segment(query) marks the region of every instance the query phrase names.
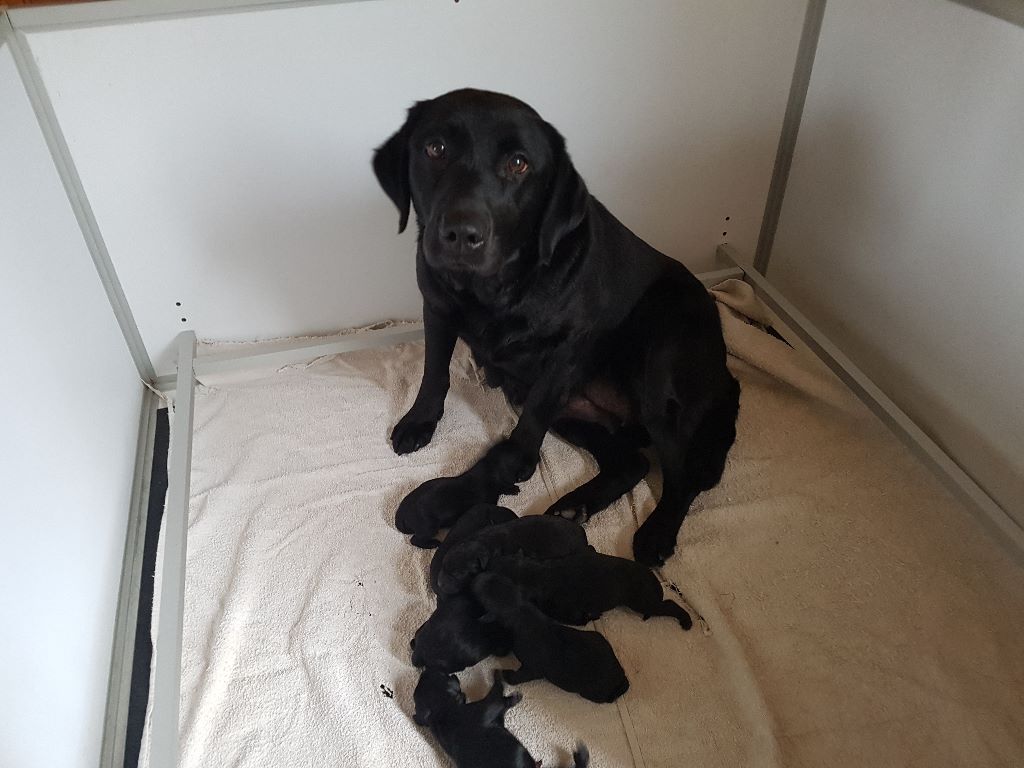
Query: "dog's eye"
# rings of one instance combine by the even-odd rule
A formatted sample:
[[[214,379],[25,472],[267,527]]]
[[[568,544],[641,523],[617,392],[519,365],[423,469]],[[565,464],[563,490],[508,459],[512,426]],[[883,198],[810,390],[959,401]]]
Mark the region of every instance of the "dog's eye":
[[[427,143],[425,147],[425,152],[428,157],[435,159],[440,159],[444,157],[446,150],[446,145],[441,141],[435,140]]]
[[[508,167],[509,172],[515,175],[522,175],[529,169],[529,163],[527,157],[521,153],[516,153],[509,158]]]

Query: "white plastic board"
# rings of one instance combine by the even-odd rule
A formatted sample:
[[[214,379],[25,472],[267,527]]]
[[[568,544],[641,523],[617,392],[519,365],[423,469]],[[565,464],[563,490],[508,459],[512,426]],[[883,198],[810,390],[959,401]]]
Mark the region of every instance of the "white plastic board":
[[[788,296],[1009,512],[1024,525],[1024,346],[1021,342],[1024,290],[1024,28],[946,0],[829,0],[768,276]]]
[[[414,318],[421,310],[413,272],[413,233],[396,238],[397,216],[369,169],[372,150],[398,128],[411,102],[466,85],[510,92],[533,104],[567,136],[570,150],[590,187],[619,217],[655,246],[699,270],[710,268],[716,244],[728,239],[744,254],[753,254],[804,14],[805,0],[649,0],[642,5],[607,0],[374,0],[30,33],[29,39],[113,261],[158,375],[171,372],[171,341],[182,328],[193,327],[204,337],[239,340],[323,332],[391,317]]]
[[[0,525],[0,659],[0,765],[22,768],[93,768],[99,761],[116,607],[129,508],[143,388],[58,177],[7,45],[0,44],[0,324],[6,332],[0,371]]]

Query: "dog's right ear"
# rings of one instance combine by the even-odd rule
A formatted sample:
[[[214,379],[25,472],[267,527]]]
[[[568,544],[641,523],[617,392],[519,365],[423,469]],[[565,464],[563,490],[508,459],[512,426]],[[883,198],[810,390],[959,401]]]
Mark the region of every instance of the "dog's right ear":
[[[408,223],[411,195],[409,176],[409,140],[421,108],[421,103],[417,103],[409,110],[404,125],[382,145],[375,150],[373,161],[373,170],[380,185],[398,209],[400,216],[398,233],[404,232]]]

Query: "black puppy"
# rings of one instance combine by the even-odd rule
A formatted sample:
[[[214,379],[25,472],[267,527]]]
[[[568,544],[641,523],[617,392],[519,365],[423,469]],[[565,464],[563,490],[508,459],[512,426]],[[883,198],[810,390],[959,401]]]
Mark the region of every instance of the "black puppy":
[[[541,561],[516,556],[499,558],[489,562],[488,571],[506,577],[519,587],[526,598],[554,620],[580,625],[599,617],[606,611],[619,606],[629,607],[647,619],[652,616],[669,616],[676,619],[685,631],[692,627],[692,620],[688,613],[675,602],[665,599],[660,581],[650,569],[640,563],[588,550],[557,559]]]
[[[522,665],[518,670],[505,670],[504,679],[514,685],[543,677],[564,690],[577,693],[585,698],[598,703],[612,702],[627,691],[629,684],[624,671],[606,639],[599,632],[578,630],[555,623],[525,598],[521,589],[505,577],[485,572],[473,581],[473,592],[489,615],[509,629],[512,635],[512,649]]]
[[[481,622],[482,609],[471,595],[455,595],[439,602],[434,612],[427,621],[419,627],[410,643],[413,664],[418,667],[428,667],[447,673],[456,672],[473,665],[490,656],[504,656],[511,651],[511,636],[508,630],[497,622]]]
[[[517,519],[516,513],[509,509],[491,504],[478,504],[467,511],[449,530],[446,536],[434,553],[429,568],[429,579],[432,589],[440,596],[437,581],[443,560],[450,548],[483,528]]]
[[[458,768],[536,768],[539,764],[526,749],[504,726],[504,713],[521,700],[521,694],[504,695],[500,676],[496,674],[493,686],[484,699],[467,704],[457,677],[429,668],[422,673],[414,693],[415,712],[414,722],[429,728],[447,754],[451,756]],[[584,745],[578,744],[571,768],[586,768],[589,764],[589,753]]]
[[[629,433],[652,443],[665,476],[661,500],[633,538],[635,558],[649,564],[661,563],[673,552],[679,528],[697,494],[719,483],[735,433],[740,387],[726,367],[726,350],[715,303],[700,282],[680,263],[648,246],[592,196],[571,162],[561,135],[529,106],[507,95],[464,89],[413,105],[402,128],[375,151],[373,166],[379,182],[400,212],[399,231],[405,230],[412,205],[418,226],[416,275],[423,298],[426,348],[423,378],[415,402],[391,433],[395,451],[408,454],[429,442],[443,413],[452,353],[458,337],[466,341],[491,386],[499,386],[522,414],[510,437],[491,447],[478,463],[459,476],[433,480],[412,492],[400,506],[397,525],[428,544],[433,532],[476,502],[495,502],[502,489],[533,474],[544,435],[550,428],[593,454],[601,473],[550,510],[579,520],[598,511],[641,480],[648,468]]]
[[[437,574],[438,595],[453,595],[467,587],[473,576],[487,569],[489,562],[498,556],[519,554],[540,560],[563,557],[573,553],[589,549],[585,532],[577,523],[558,517],[532,515],[483,528],[452,546],[444,556]]]
[[[438,547],[440,543],[436,537],[437,532],[456,523],[467,509],[478,502],[492,505],[501,494],[518,494],[518,488],[515,484],[478,476],[471,482],[464,483],[457,491],[446,483],[452,478],[437,478],[420,485],[403,499],[396,513],[396,527],[401,533],[412,534],[410,541],[416,547],[427,549]],[[435,498],[435,489],[440,487],[449,488],[445,504],[425,504],[420,502],[426,498]]]

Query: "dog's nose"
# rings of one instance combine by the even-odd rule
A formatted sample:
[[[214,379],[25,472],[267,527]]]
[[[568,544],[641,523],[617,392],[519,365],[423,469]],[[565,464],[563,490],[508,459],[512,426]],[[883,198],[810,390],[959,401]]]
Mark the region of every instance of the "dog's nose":
[[[445,213],[442,217],[440,223],[440,232],[441,240],[446,249],[464,254],[468,254],[478,250],[485,244],[490,235],[490,227],[488,219],[482,212],[464,209],[458,209]]]

